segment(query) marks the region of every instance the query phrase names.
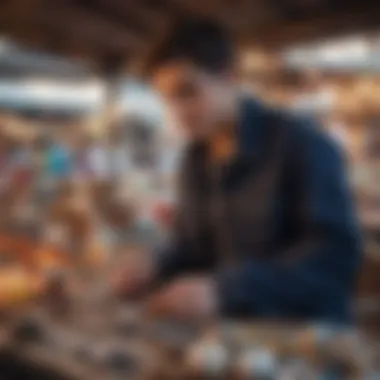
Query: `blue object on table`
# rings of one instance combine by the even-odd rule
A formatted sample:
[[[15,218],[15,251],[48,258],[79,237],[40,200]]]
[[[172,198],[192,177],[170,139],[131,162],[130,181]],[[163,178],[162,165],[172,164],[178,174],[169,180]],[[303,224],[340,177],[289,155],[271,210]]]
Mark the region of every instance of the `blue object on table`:
[[[54,145],[49,151],[47,157],[47,169],[50,174],[57,177],[65,177],[69,175],[72,171],[73,165],[72,159],[68,150],[64,147],[59,145]]]

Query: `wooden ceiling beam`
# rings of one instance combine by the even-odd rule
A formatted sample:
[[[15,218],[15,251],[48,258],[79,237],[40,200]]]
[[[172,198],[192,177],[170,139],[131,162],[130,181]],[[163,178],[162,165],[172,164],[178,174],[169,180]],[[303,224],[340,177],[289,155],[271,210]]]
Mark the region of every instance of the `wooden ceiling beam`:
[[[182,11],[185,14],[189,13],[194,14],[199,16],[210,17],[214,17],[218,18],[218,16],[222,10],[225,6],[221,4],[220,0],[210,0],[206,1],[202,0],[167,0],[168,3]]]
[[[53,7],[47,7],[40,11],[38,15],[38,20],[39,24],[55,33],[65,35],[75,35],[78,40],[84,40],[90,43],[99,44],[99,46],[108,47],[121,50],[125,49],[129,50],[131,47],[144,43],[143,39],[127,29],[123,29],[105,20],[98,15],[70,6],[65,6],[61,5]]]
[[[115,14],[121,14],[125,16],[127,21],[134,18],[146,28],[150,28],[160,26],[167,21],[168,15],[165,11],[165,9],[160,10],[154,9],[147,5],[142,1],[137,1],[131,0],[127,1],[123,0],[96,0],[91,4],[99,4],[99,6],[107,7]]]
[[[241,6],[242,7],[228,10],[223,16],[223,20],[225,24],[230,26],[235,31],[251,29],[253,25],[259,28],[269,23],[273,23],[281,17],[278,7],[277,8],[267,0],[253,2],[249,0],[241,0]]]
[[[32,22],[43,0],[7,0],[0,4],[0,29],[7,33],[12,33],[13,31],[17,31],[20,27],[27,28]]]
[[[77,60],[84,63],[86,66],[93,67],[97,66],[96,60],[101,60],[113,51],[108,47],[103,47],[98,44],[89,41],[85,39],[78,39],[75,34],[65,34],[65,43],[60,43],[55,36],[46,36],[46,30],[41,30],[39,31],[35,31],[31,34],[19,33],[12,36],[22,45],[27,46],[30,48],[61,56],[65,56],[70,59]]]
[[[323,38],[370,30],[374,28],[379,28],[380,22],[380,5],[375,8],[356,10],[347,10],[345,14],[333,14],[322,19],[298,22],[285,22],[270,26],[270,25],[260,28],[251,28],[250,30],[242,31],[242,40],[246,45],[255,44],[260,46],[278,48],[302,43]]]
[[[246,30],[250,28],[254,25],[259,27],[278,20],[279,14],[276,8],[270,4],[268,0],[232,0],[212,0],[208,1],[198,0],[167,0],[172,4],[182,9],[184,14],[192,14],[196,16],[206,17],[214,19],[220,22],[233,32],[233,33],[242,29]]]
[[[348,4],[346,11],[331,13],[323,18],[314,14],[314,19],[300,22],[284,19],[281,9],[275,7],[281,0],[165,0],[161,0],[165,7],[161,9],[155,0],[8,0],[0,10],[0,27],[14,37],[50,51],[68,55],[83,56],[103,61],[112,56],[148,55],[148,46],[162,35],[161,31],[175,19],[177,14],[185,14],[189,13],[211,17],[223,23],[240,37],[239,42],[246,46],[261,46],[276,49],[290,45],[331,36],[374,28],[380,26],[380,6],[375,4],[370,7],[366,0],[362,0],[360,9],[354,9]]]
[[[147,10],[139,6],[135,6],[128,2],[122,3],[106,0],[96,0],[89,2],[86,0],[76,0],[75,4],[77,8],[102,18],[104,21],[108,22],[117,27],[128,30],[132,33],[142,36],[145,36],[151,34],[157,24],[162,21],[162,18],[157,17],[157,14],[153,14]]]

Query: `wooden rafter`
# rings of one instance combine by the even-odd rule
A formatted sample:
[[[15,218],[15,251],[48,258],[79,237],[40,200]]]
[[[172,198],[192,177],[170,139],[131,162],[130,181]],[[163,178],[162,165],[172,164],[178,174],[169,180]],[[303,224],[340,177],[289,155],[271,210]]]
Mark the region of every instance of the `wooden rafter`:
[[[77,6],[94,14],[97,14],[109,22],[121,28],[126,29],[139,34],[144,35],[149,34],[153,30],[161,25],[166,19],[165,13],[152,10],[145,6],[132,2],[126,2],[111,0],[95,0],[89,3],[88,1],[78,0],[74,2]]]
[[[380,7],[375,4],[369,5],[367,0],[363,0],[359,5],[355,5],[353,0],[346,0],[346,10],[335,7],[341,3],[324,0],[314,0],[306,7],[301,0],[287,0],[285,6],[298,9],[302,19],[298,21],[290,17],[281,0],[15,0],[5,2],[3,7],[0,2],[0,28],[17,39],[29,44],[66,55],[82,56],[92,60],[100,60],[107,59],[111,56],[142,56],[178,15],[187,14],[212,18],[223,24],[233,32],[237,40],[245,45],[265,46],[276,48],[299,42],[321,38],[354,30],[362,30],[380,25]]]
[[[378,29],[380,24],[380,6],[373,8],[355,9],[349,10],[342,14],[333,14],[322,19],[317,19],[298,22],[286,22],[265,26],[261,28],[253,28],[249,31],[244,31],[244,39],[247,44],[254,43],[260,43],[265,46],[279,47],[323,38],[333,36],[338,36],[343,34],[352,33],[374,29]]]

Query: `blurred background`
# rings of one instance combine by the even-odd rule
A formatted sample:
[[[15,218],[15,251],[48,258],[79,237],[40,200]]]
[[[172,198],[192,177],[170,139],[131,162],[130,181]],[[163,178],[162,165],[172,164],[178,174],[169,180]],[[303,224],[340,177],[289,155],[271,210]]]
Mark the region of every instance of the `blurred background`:
[[[170,230],[175,202],[175,176],[182,140],[158,95],[138,77],[139,68],[155,43],[163,37],[177,17],[186,13],[217,20],[231,31],[239,51],[239,70],[242,89],[260,98],[311,119],[328,131],[347,152],[351,179],[366,240],[366,257],[355,300],[358,325],[376,333],[380,323],[380,6],[373,1],[325,0],[152,0],[2,0],[0,4],[0,312],[0,349],[2,330],[7,331],[9,316],[24,313],[45,290],[46,281],[59,275],[84,277],[96,274],[97,282],[106,288],[113,268],[131,255],[149,250],[165,238]],[[89,293],[81,282],[81,295]]]

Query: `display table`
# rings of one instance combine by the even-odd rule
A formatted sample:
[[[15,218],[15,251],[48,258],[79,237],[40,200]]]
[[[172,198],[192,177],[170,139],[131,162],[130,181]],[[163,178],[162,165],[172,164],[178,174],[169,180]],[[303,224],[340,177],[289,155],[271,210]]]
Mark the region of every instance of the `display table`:
[[[362,380],[371,379],[373,353],[370,346],[358,332],[337,326],[317,325],[313,326],[290,323],[271,323],[226,321],[201,325],[182,324],[172,321],[149,321],[139,317],[138,313],[120,305],[113,309],[105,308],[96,315],[89,313],[81,318],[55,319],[40,311],[16,322],[12,341],[8,340],[7,349],[18,357],[57,372],[69,379],[105,380],[114,379],[148,380],[159,379],[165,380],[198,379],[234,379],[238,380],[259,379],[277,379],[306,380],[310,379]]]

